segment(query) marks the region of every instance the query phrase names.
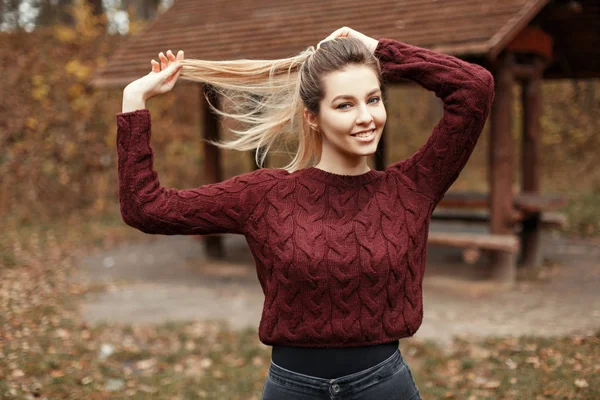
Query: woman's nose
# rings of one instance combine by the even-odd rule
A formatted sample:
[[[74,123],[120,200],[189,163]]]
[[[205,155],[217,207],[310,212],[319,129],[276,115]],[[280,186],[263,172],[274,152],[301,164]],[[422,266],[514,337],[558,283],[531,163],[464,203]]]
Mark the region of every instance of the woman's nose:
[[[373,119],[373,117],[369,111],[366,105],[363,105],[359,107],[359,113],[357,117],[357,124],[366,124],[370,123]]]

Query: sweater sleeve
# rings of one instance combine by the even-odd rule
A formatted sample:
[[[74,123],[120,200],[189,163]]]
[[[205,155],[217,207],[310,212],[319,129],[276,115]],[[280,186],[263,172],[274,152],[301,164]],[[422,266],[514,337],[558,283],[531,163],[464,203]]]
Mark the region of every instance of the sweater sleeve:
[[[153,151],[150,144],[151,132],[150,112],[147,108],[134,111],[117,114],[117,142],[118,164],[119,196],[121,214],[125,223],[146,233],[171,235],[178,234],[189,234],[244,233],[246,221],[262,197],[261,190],[275,181],[273,170],[260,169],[233,177],[221,182],[203,185],[195,189],[180,190],[162,187],[153,166]]]
[[[443,102],[444,113],[425,144],[421,147],[408,159],[399,161],[387,167],[386,171],[396,174],[401,183],[430,198],[436,205],[456,179],[468,160],[484,127],[490,111],[494,96],[494,80],[492,74],[483,67],[464,61],[452,56],[389,39],[380,39],[374,54],[379,58],[384,82],[413,81],[425,88],[434,92]]]

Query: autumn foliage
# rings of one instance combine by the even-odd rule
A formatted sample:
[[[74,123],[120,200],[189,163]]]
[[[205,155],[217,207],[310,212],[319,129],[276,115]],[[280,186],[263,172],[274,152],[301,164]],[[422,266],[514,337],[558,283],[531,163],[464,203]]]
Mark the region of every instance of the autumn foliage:
[[[86,215],[117,212],[116,129],[115,114],[121,110],[121,88],[93,89],[88,80],[123,41],[123,37],[107,35],[103,18],[93,16],[88,7],[82,6],[75,10],[75,25],[41,28],[31,32],[0,33],[0,61],[3,71],[0,89],[0,220],[10,220],[13,225],[49,221],[79,213]],[[600,191],[600,169],[595,155],[600,147],[599,123],[600,87],[598,81],[564,81],[543,84],[543,115],[542,188],[544,192],[563,192],[573,199],[568,211],[573,232],[591,234],[600,232],[600,210],[593,204]],[[164,185],[182,188],[198,186],[204,182],[201,171],[203,146],[199,140],[201,123],[200,90],[184,90],[178,85],[173,92],[150,102],[154,131],[152,142],[156,155],[155,164]],[[387,163],[407,156],[422,144],[441,115],[441,103],[430,93],[420,88],[402,88],[388,90]],[[469,163],[453,189],[486,190],[487,135],[484,133]],[[252,169],[252,154],[243,157],[223,152],[224,178]],[[520,101],[515,101],[514,135],[516,143],[520,143]],[[290,160],[272,158],[267,166],[277,168]],[[519,89],[515,84],[515,100],[519,100]],[[517,191],[519,176],[515,174]]]

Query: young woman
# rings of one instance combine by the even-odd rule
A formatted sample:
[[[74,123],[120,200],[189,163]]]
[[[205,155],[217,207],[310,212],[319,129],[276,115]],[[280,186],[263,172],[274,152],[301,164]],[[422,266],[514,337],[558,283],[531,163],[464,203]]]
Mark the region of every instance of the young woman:
[[[399,339],[414,335],[423,320],[422,282],[426,261],[426,246],[431,213],[467,162],[488,117],[494,94],[494,79],[486,69],[444,54],[389,39],[377,40],[345,27],[296,56],[287,59],[220,61],[185,60],[183,52],[159,54],[160,62],[152,61],[152,72],[126,86],[122,112],[117,115],[119,192],[122,216],[127,224],[149,234],[190,234],[233,233],[245,235],[256,262],[257,274],[266,298],[259,328],[259,340],[272,347],[272,359],[263,391],[263,399],[420,399],[420,394],[399,349]],[[144,101],[171,89],[180,75],[185,79],[208,84],[220,91],[225,105],[219,113],[240,122],[236,140],[218,146],[237,150],[266,149],[259,163],[274,143],[292,141],[296,148],[292,162],[284,168],[263,168],[187,191],[163,188],[153,167],[150,115]],[[426,143],[410,158],[393,163],[383,171],[369,169],[367,159],[375,152],[387,118],[382,96],[382,83],[411,79],[443,100],[445,112]]]

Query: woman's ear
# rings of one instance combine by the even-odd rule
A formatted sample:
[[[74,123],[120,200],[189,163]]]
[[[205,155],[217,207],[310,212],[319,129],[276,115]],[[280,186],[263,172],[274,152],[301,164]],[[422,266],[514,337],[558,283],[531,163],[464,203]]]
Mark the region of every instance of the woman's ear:
[[[318,123],[318,119],[316,115],[305,107],[304,110],[304,117],[307,122],[311,127],[313,129],[316,131],[319,131]]]

